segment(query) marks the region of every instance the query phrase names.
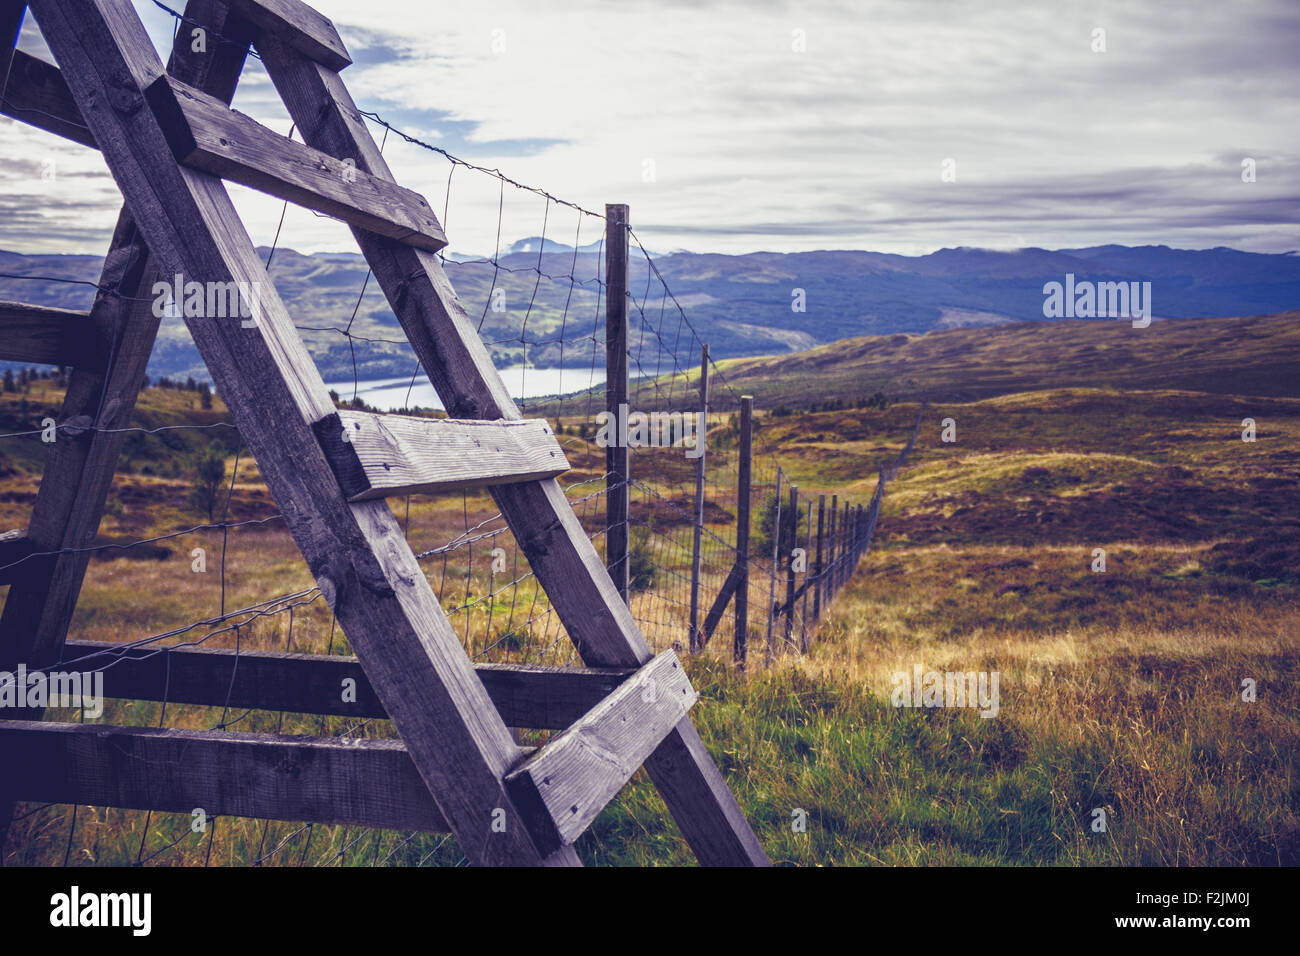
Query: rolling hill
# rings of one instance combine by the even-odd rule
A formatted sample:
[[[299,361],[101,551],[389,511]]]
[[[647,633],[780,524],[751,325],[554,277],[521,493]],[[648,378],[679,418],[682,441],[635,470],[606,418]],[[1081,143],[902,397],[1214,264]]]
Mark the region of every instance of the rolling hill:
[[[856,336],[906,334],[1044,320],[1042,286],[1070,274],[1096,281],[1151,281],[1154,316],[1181,319],[1266,314],[1300,307],[1300,256],[1254,254],[1223,248],[1199,251],[1108,245],[1084,249],[996,251],[957,247],[918,257],[856,251],[722,255],[681,252],[655,257],[654,262],[715,359],[797,352]],[[603,352],[603,302],[600,297],[600,244],[578,248],[534,237],[516,242],[495,259],[449,255],[447,271],[500,367],[526,361],[537,368],[589,363]],[[416,364],[395,319],[359,254],[302,255],[290,249],[262,250],[272,277],[327,380],[388,378],[411,374]],[[100,265],[99,256],[28,256],[0,251],[0,298],[68,308],[87,308],[92,290]],[[635,358],[646,368],[659,364],[659,346],[678,351],[691,339],[674,307],[634,249],[631,281]],[[152,376],[208,378],[181,320],[165,319],[150,369]],[[796,289],[802,291],[807,311],[792,311]],[[14,276],[40,276],[73,281],[29,280]],[[1025,331],[1019,345],[1033,345],[1032,332]]]

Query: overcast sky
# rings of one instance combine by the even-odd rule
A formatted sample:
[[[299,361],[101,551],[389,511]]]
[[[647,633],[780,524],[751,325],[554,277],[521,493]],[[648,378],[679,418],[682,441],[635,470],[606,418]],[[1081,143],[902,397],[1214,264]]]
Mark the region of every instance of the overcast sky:
[[[947,246],[1060,248],[1113,242],[1280,252],[1300,248],[1300,2],[1016,2],[921,0],[733,4],[573,0],[461,3],[421,0],[312,0],[335,23],[355,62],[343,74],[358,105],[429,143],[594,210],[611,201],[630,203],[633,226],[649,248],[738,253],[848,248],[919,254]],[[121,200],[98,154],[0,116],[0,250],[103,253]],[[490,253],[497,243],[498,203],[504,201],[500,243],[542,233],[564,242],[598,239],[601,223],[544,201],[462,168],[448,181],[448,161],[390,136],[384,150],[400,181],[430,197],[456,251]],[[290,206],[278,242],[304,252],[355,250],[346,228]],[[251,59],[234,105],[283,133],[290,124],[260,63]],[[280,221],[282,202],[231,187],[255,243],[270,244]],[[147,0],[135,4],[159,45],[169,45],[174,20]],[[20,47],[47,56],[29,16]],[[1256,163],[1256,182],[1241,181],[1245,158]],[[956,181],[944,182],[944,161],[951,159]],[[41,179],[52,160],[54,180]]]

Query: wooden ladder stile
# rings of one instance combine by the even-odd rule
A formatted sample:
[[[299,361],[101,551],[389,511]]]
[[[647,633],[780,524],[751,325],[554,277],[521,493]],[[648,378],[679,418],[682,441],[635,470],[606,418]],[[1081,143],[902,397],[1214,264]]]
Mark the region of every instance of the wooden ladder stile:
[[[23,354],[62,355],[78,322],[102,331],[99,347],[79,356],[59,424],[81,415],[92,428],[57,442],[52,454],[73,457],[80,466],[56,481],[47,469],[30,528],[5,542],[36,590],[12,588],[0,624],[0,660],[45,662],[120,657],[108,693],[137,699],[211,702],[215,686],[250,706],[389,717],[402,739],[356,748],[270,735],[100,727],[100,736],[36,719],[0,722],[0,759],[23,759],[39,770],[7,783],[3,797],[172,810],[187,804],[227,814],[451,831],[474,864],[578,865],[573,843],[643,764],[701,864],[767,865],[767,857],[688,716],[697,696],[675,653],[653,655],[556,480],[569,466],[547,423],[522,419],[435,255],[447,242],[427,201],[396,183],[338,73],[351,61],[331,22],[299,0],[189,0],[185,20],[237,39],[196,60],[182,31],[166,71],[128,0],[31,0],[30,7],[58,64],[48,85],[55,93],[39,126],[99,148],[126,201],[105,269],[105,284],[134,292],[126,299],[102,294],[88,315],[39,313],[0,302],[0,324],[24,329]],[[84,556],[65,553],[94,538],[121,444],[116,427],[129,418],[158,325],[140,291],[158,274],[259,288],[252,320],[185,317],[191,335],[321,591],[356,652],[355,660],[253,652],[236,688],[230,652],[168,649],[165,669],[149,655],[64,639],[85,569]],[[224,180],[250,186],[347,222],[452,421],[337,411],[229,199]],[[471,663],[384,499],[412,492],[487,487],[587,666],[524,669]],[[295,142],[228,108],[249,43],[254,44],[305,143]],[[113,747],[142,755],[141,768],[169,767],[168,753],[193,754],[194,766],[105,784]],[[222,772],[256,777],[257,800],[222,799],[211,779]],[[511,725],[562,730],[536,752],[514,742]],[[364,690],[351,710],[333,699],[346,667]],[[301,754],[310,769],[301,785],[282,773],[285,753]],[[79,376],[109,383],[114,405],[97,406]],[[44,500],[74,505],[72,518],[51,527]],[[367,774],[373,784],[353,790],[327,781]],[[6,29],[21,4],[0,0],[0,28]],[[381,811],[380,780],[401,798]],[[39,622],[25,640],[18,622]]]

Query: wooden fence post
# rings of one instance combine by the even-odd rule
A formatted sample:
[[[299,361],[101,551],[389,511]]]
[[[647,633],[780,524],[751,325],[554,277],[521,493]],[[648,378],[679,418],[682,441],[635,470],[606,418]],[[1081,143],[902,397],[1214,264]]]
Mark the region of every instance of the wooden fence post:
[[[820,621],[822,604],[823,581],[822,576],[824,564],[823,559],[823,528],[825,519],[826,503],[826,497],[823,493],[818,495],[818,511],[816,531],[816,545],[813,618],[815,622]]]
[[[808,506],[807,535],[804,559],[804,583],[802,589],[801,616],[801,652],[805,654],[809,651],[807,627],[811,560],[812,544],[812,503],[809,499]]]
[[[828,551],[826,589],[826,595],[825,599],[828,604],[833,600],[835,592],[835,577],[837,568],[836,561],[837,554],[839,511],[837,494],[833,494],[829,521],[828,536]]]
[[[794,550],[798,543],[797,532],[797,525],[799,514],[798,487],[792,484],[789,490],[789,511],[792,528],[791,541],[787,543],[785,559],[787,564],[786,594],[784,604],[784,608],[786,616],[784,640],[787,645],[792,644],[795,588]]]
[[[628,241],[630,221],[629,208],[626,204],[606,204],[606,409],[613,417],[615,440],[606,448],[606,561],[608,570],[624,603],[629,603],[630,591],[629,529],[628,518],[630,499],[630,458],[620,423],[626,421],[629,386],[627,313],[628,309]]]
[[[697,448],[692,559],[689,642],[692,653],[697,653],[704,647],[699,628],[699,599],[706,468],[706,440],[709,400],[709,345],[703,344],[701,350],[701,360],[699,390],[700,410],[696,433]]]
[[[740,577],[735,597],[735,628],[733,650],[733,660],[743,669],[746,660],[748,628],[749,572],[749,544],[751,525],[752,439],[753,396],[741,396],[738,474],[736,548]]]
[[[765,663],[770,666],[773,654],[773,637],[776,577],[779,556],[781,504],[782,469],[778,466],[775,496],[775,513],[772,529],[772,547],[767,622]]]

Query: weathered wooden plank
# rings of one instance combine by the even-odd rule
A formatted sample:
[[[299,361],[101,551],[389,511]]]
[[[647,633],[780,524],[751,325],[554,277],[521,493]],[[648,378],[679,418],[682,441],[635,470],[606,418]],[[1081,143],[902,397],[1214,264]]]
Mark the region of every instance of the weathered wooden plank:
[[[93,135],[82,120],[80,112],[58,68],[38,58],[21,51],[14,51],[0,103],[0,112],[7,116],[89,147],[96,148],[97,144]]]
[[[568,461],[545,420],[460,421],[341,410],[313,424],[313,429],[346,497],[352,502],[410,494],[481,487],[555,477],[569,469]]]
[[[313,8],[300,0],[228,0],[232,11],[250,22],[259,32],[259,40],[264,40],[266,36],[273,36],[325,67],[334,71],[342,70],[352,62],[331,21]]]
[[[67,366],[102,370],[106,363],[107,343],[100,343],[97,329],[87,312],[0,301],[0,360]]]
[[[400,740],[331,738],[66,723],[4,720],[0,722],[0,761],[11,770],[13,796],[19,800],[185,813],[201,808],[209,817],[231,816],[445,833],[447,825]]]
[[[434,253],[448,244],[429,202],[416,192],[371,175],[346,162],[285,137],[221,102],[171,77],[161,76],[146,91],[146,98],[156,114],[178,162],[263,192]]]
[[[556,480],[494,487],[491,492],[587,666],[639,667],[652,657],[649,647]],[[354,235],[448,412],[456,418],[517,419],[521,417],[436,256],[354,228]],[[683,719],[645,765],[701,863],[716,865],[768,865],[768,860],[689,719]],[[357,156],[358,167],[389,179],[392,174],[339,77],[297,55],[285,45],[270,41],[261,45],[262,59],[305,141],[331,154]]]
[[[60,670],[102,671],[105,697],[305,713],[383,719],[389,715],[355,657],[179,646],[171,648],[147,646],[134,647],[102,642],[67,641]],[[633,670],[560,667],[512,664],[476,664],[475,670],[507,726],[542,729],[565,729],[588,712],[633,674]]]
[[[186,317],[188,328],[286,520],[286,524],[466,855],[477,864],[580,863],[573,851],[543,855],[506,793],[503,778],[519,761],[521,751],[493,707],[390,510],[383,501],[346,502],[310,426],[335,410],[324,384],[246,233],[220,179],[176,165],[154,113],[145,107],[144,92],[164,71],[132,6],[112,0],[32,0],[42,30],[153,253],[165,270],[201,281],[261,284],[255,323]],[[506,811],[504,832],[493,827],[493,808]],[[312,111],[326,110],[328,103],[318,100]]]
[[[689,711],[698,697],[674,651],[660,653],[568,730],[554,738],[506,778],[519,809],[534,820],[534,827],[542,833],[544,823],[552,827],[557,843],[573,843]]]

